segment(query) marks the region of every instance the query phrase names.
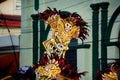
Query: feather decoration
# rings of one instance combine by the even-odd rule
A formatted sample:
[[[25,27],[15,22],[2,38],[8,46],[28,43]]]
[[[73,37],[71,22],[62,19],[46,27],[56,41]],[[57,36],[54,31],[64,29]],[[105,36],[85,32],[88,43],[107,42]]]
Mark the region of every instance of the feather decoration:
[[[48,8],[48,9],[43,12],[38,14],[38,16],[42,19],[46,21],[47,19],[53,15],[57,14],[60,15],[61,18],[64,19],[68,18],[69,17],[74,17],[76,20],[76,26],[78,26],[80,28],[79,33],[79,37],[78,38],[82,39],[80,40],[85,40],[86,39],[86,35],[88,35],[88,27],[90,27],[86,24],[88,23],[86,22],[82,19],[80,15],[75,12],[71,13],[66,11],[59,11],[61,10],[57,11],[55,7],[53,10],[49,7]]]
[[[46,57],[46,54],[43,54],[43,59],[43,63],[40,63],[34,65],[34,69],[38,68],[39,66],[43,65],[44,62],[45,63],[44,66],[48,64],[46,63],[49,63],[49,61],[54,59],[57,61],[58,61],[59,66],[61,70],[60,74],[59,75],[63,77],[61,78],[66,78],[74,80],[80,80],[78,79],[82,77],[80,76],[84,76],[87,75],[85,74],[89,72],[86,71],[78,73],[77,68],[77,67],[70,64],[66,59],[67,58],[62,58],[58,59],[57,56],[58,55],[53,55],[50,60],[47,60],[50,58]],[[35,66],[36,66],[36,67],[35,68]]]

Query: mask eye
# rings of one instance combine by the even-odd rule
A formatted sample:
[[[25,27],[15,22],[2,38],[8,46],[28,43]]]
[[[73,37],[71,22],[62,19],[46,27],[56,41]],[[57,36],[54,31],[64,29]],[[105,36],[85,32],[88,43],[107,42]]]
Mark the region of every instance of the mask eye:
[[[58,42],[57,46],[59,49],[63,49],[63,45],[59,43]]]
[[[65,27],[67,27],[71,28],[73,26],[69,23],[65,23]]]

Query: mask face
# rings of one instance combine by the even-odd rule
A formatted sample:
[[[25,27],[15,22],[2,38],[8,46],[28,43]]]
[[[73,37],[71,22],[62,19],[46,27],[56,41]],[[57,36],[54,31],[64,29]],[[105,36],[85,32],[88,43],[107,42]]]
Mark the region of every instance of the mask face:
[[[50,63],[45,66],[39,66],[37,70],[36,69],[36,73],[41,74],[45,76],[48,76],[48,78],[52,77],[56,77],[54,76],[58,74],[62,71],[61,70],[58,65],[58,60],[57,62],[55,59],[51,60],[48,62]],[[39,79],[41,80],[45,80],[44,77],[43,79]]]
[[[64,28],[66,32],[67,32],[71,31],[72,27],[73,26],[69,23],[65,23],[65,28]]]

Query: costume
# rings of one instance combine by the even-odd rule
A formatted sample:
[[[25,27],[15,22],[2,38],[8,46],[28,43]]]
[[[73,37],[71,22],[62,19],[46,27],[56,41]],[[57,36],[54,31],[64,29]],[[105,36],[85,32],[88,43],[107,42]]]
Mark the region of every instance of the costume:
[[[46,24],[50,25],[50,26],[52,30],[52,34],[49,39],[48,39],[43,42],[43,46],[44,46],[46,51],[44,52],[43,57],[43,63],[40,62],[36,70],[37,79],[40,80],[49,80],[61,78],[61,80],[65,79],[70,80],[79,80],[79,77],[86,74],[86,72],[79,73],[77,72],[77,68],[74,68],[71,64],[67,62],[65,56],[66,52],[69,48],[68,47],[69,44],[71,39],[76,38],[80,38],[82,40],[86,39],[86,35],[88,35],[88,26],[86,22],[76,13],[73,13],[57,11],[54,7],[53,11],[51,8],[48,8],[48,9],[43,12],[42,12],[38,14],[41,20],[42,18]]]

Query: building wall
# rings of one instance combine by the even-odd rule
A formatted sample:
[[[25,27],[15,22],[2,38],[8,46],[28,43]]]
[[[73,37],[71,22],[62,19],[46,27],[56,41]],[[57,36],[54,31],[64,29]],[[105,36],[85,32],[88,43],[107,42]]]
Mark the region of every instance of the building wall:
[[[8,14],[15,15],[13,14],[17,15],[21,15],[21,0],[7,0],[1,3],[0,4],[0,13],[4,14]]]
[[[4,14],[5,15],[10,15],[14,17],[14,15],[21,15],[21,0],[5,0],[4,2],[0,3],[0,15],[3,15],[3,18],[4,18]],[[7,26],[7,24],[5,28],[5,26],[3,27],[4,26],[0,26],[0,36],[8,36],[9,34],[8,30],[9,31],[10,30],[11,35],[20,35],[21,31],[20,26],[19,28],[14,26]],[[8,20],[6,19],[1,19],[0,20],[5,22]]]
[[[4,2],[0,3],[0,14],[3,15],[3,18],[4,18],[4,15],[12,15],[14,18],[14,15],[21,15],[21,0],[5,0]],[[0,36],[4,36],[13,35],[18,35],[19,36],[21,32],[20,28],[21,27],[17,28],[14,26],[7,26],[7,23],[6,26],[0,26]],[[0,20],[6,22],[7,20],[7,19],[2,19]],[[18,8],[19,8],[19,9],[18,10]],[[10,33],[10,34],[9,35],[9,33]]]
[[[0,3],[0,40],[3,40],[4,42],[2,43],[5,43],[5,41],[7,42],[9,42],[9,39],[7,40],[4,40],[5,38],[9,38],[10,35],[13,36],[17,36],[16,39],[20,39],[19,38],[19,36],[21,32],[20,25],[20,20],[21,10],[20,8],[17,12],[16,6],[17,6],[19,2],[19,7],[21,7],[21,0],[5,0],[5,1]],[[19,26],[15,26],[15,25],[17,21],[17,25],[19,21]],[[1,45],[3,44],[1,43],[0,42],[0,47],[3,47]],[[10,24],[10,22],[14,23],[14,24]],[[16,43],[16,41],[16,40],[12,42],[15,42]],[[19,42],[19,40],[17,41],[18,42]],[[10,46],[9,43],[8,45]],[[18,45],[20,44],[17,44],[17,46]],[[7,47],[7,44],[6,45]],[[5,48],[5,45],[4,46]]]
[[[21,32],[20,28],[9,28],[9,30],[5,27],[0,27],[0,36],[2,37],[3,36],[14,35],[18,36],[22,33]],[[10,35],[8,31],[10,30]]]

